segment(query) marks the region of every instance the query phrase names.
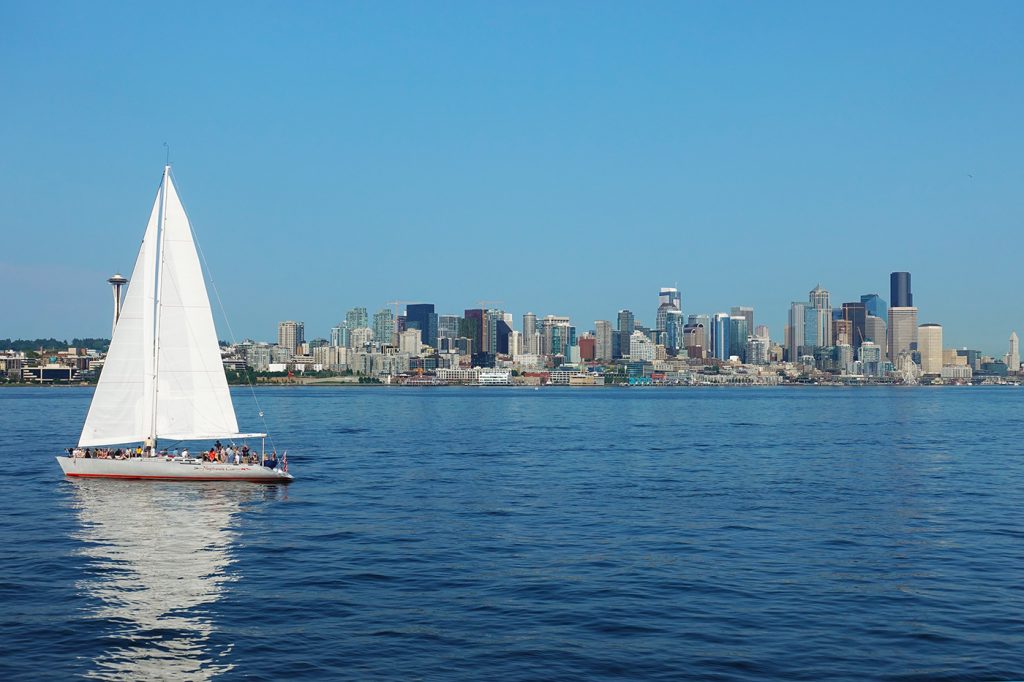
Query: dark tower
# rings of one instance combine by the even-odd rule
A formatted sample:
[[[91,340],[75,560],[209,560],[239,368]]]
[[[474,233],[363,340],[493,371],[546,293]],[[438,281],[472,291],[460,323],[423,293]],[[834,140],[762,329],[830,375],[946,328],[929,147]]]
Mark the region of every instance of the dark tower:
[[[437,348],[438,324],[438,317],[435,311],[434,304],[409,304],[406,308],[406,330],[415,328],[421,330],[421,339],[423,343],[432,347]]]
[[[618,354],[615,355],[616,358],[629,354],[630,338],[635,328],[635,322],[633,312],[624,309],[618,312],[617,320],[618,330],[616,336],[618,339]]]
[[[482,352],[483,348],[485,311],[481,309],[465,309],[463,318],[460,323],[460,336],[470,339],[471,346],[471,353],[476,354]]]
[[[894,307],[913,307],[913,298],[911,290],[911,274],[908,272],[892,272],[890,275],[890,305]]]
[[[850,344],[855,348],[859,348],[866,338],[866,323],[867,309],[865,303],[861,302],[842,303],[842,319],[848,320],[851,324]]]

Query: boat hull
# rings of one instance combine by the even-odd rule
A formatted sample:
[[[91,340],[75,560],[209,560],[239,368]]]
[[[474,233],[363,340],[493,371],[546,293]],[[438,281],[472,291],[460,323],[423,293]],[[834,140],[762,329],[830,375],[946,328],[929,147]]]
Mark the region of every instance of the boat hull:
[[[290,483],[294,478],[289,473],[259,465],[241,464],[237,465],[161,458],[102,459],[59,456],[55,457],[67,477],[144,480],[191,481],[243,481],[263,483]]]

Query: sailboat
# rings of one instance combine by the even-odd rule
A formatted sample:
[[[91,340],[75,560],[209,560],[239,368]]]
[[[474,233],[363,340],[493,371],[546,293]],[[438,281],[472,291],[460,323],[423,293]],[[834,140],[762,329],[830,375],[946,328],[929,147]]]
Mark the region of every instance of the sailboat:
[[[273,458],[265,458],[265,433],[240,433],[224,370],[208,295],[190,224],[167,165],[164,171],[139,253],[77,448],[66,456],[56,457],[65,475],[72,477],[173,480],[225,480],[282,483],[290,482],[294,477]],[[196,457],[159,454],[158,441],[216,441],[240,444],[250,439],[260,439],[260,453],[257,462],[210,461]],[[96,447],[98,453],[123,452],[123,447],[143,448],[143,456],[75,456]]]

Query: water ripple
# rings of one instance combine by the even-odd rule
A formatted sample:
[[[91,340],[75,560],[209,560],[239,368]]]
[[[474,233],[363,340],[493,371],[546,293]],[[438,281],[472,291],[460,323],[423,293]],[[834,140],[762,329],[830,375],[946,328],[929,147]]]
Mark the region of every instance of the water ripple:
[[[965,391],[868,389],[562,390],[441,389],[428,391],[274,388],[259,395],[300,480],[291,487],[64,481],[51,456],[76,438],[91,394],[81,389],[6,389],[0,392],[0,459],[17,463],[20,476],[0,479],[3,519],[0,528],[0,623],[6,638],[0,678],[209,679],[532,680],[536,679],[885,680],[1011,679],[1024,677],[1024,512],[1020,503],[1024,472],[1018,437],[1024,392],[996,388]],[[242,424],[256,421],[243,393],[236,396]]]

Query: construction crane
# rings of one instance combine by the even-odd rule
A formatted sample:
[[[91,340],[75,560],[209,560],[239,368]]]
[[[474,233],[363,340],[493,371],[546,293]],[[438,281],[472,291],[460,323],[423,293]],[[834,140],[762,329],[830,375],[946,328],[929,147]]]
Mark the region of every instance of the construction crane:
[[[396,300],[392,301],[386,302],[386,305],[394,306],[394,314],[396,321],[399,315],[398,312],[399,306],[415,303],[415,301]]]
[[[475,302],[483,309],[487,309],[491,305],[499,305],[504,303],[500,300],[479,300]]]

